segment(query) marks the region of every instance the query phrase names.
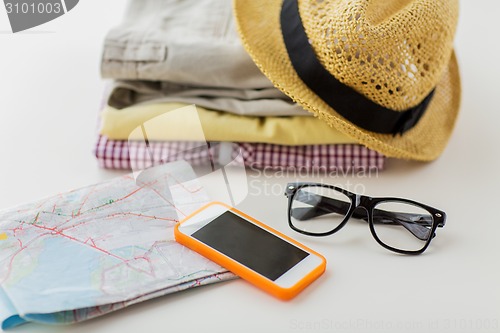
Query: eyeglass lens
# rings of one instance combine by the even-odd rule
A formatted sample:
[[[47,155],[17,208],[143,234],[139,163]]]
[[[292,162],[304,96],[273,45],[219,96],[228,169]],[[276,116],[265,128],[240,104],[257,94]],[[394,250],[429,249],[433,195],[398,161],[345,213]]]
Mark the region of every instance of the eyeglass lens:
[[[290,219],[293,226],[301,231],[316,234],[320,234],[332,231],[341,224],[350,208],[351,202],[350,198],[340,192],[330,188],[319,186],[306,186],[299,189],[293,197],[290,215]]]
[[[433,217],[427,210],[409,203],[397,201],[384,201],[377,204],[373,210],[373,227],[376,235],[382,243],[394,248],[407,251],[417,251],[423,248],[430,237],[433,223]]]

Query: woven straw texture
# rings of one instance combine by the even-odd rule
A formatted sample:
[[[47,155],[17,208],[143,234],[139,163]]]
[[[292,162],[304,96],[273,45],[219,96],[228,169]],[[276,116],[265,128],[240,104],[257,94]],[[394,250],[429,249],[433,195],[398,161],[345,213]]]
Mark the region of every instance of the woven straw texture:
[[[370,148],[392,157],[428,161],[437,158],[445,148],[454,126],[460,103],[460,81],[457,62],[453,50],[453,40],[458,14],[458,2],[454,0],[315,0],[299,1],[299,11],[306,32],[318,58],[324,67],[341,82],[353,88],[378,104],[397,111],[404,110],[419,104],[432,89],[437,88],[427,110],[416,126],[401,135],[380,134],[367,131],[354,125],[343,118],[306,86],[297,75],[290,61],[284,44],[280,26],[280,14],[282,1],[256,0],[235,0],[234,6],[239,32],[246,49],[263,73],[280,89],[305,108],[332,126]]]

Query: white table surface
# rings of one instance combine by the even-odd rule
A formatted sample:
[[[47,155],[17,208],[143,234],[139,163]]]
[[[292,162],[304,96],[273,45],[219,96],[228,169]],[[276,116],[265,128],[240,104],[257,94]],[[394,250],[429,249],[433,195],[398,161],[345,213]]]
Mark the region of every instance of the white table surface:
[[[500,109],[498,100],[500,93],[500,45],[498,41],[500,2],[494,0],[462,1],[461,14],[455,44],[461,68],[463,89],[461,113],[454,133],[445,152],[437,161],[427,164],[390,160],[385,170],[379,174],[329,177],[322,176],[249,174],[250,194],[241,205],[241,209],[324,254],[328,260],[327,273],[291,302],[278,301],[240,279],[195,289],[140,304],[94,320],[71,326],[57,327],[29,324],[17,328],[12,332],[193,332],[202,330],[225,332],[494,332],[500,331],[500,213],[495,210],[499,207],[500,169]],[[11,34],[5,10],[0,9],[0,189],[0,207],[4,208],[113,177],[124,173],[99,169],[91,152],[95,140],[96,116],[104,85],[99,76],[99,62],[104,35],[122,17],[125,2],[116,1],[81,1],[69,14],[26,33]],[[424,255],[413,257],[396,255],[380,247],[371,237],[368,228],[352,224],[334,236],[317,239],[294,234],[286,225],[286,200],[282,194],[286,181],[295,179],[327,182],[357,189],[374,196],[391,195],[412,198],[443,209],[448,213],[448,220]]]

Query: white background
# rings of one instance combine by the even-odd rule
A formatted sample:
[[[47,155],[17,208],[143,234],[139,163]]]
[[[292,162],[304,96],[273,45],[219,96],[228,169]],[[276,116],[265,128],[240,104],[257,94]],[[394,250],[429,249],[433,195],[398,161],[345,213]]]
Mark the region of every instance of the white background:
[[[462,77],[462,107],[455,131],[445,152],[437,161],[426,164],[391,160],[380,174],[327,177],[322,176],[250,174],[249,181],[250,194],[239,208],[324,254],[328,260],[327,273],[291,302],[280,302],[240,280],[200,288],[150,301],[95,320],[66,327],[53,327],[30,324],[12,330],[17,332],[193,332],[202,330],[226,332],[316,332],[339,331],[366,332],[500,332],[500,221],[498,189],[500,185],[500,111],[498,99],[500,94],[500,45],[497,39],[500,2],[494,0],[462,1],[460,21],[455,41]],[[99,64],[103,39],[107,31],[121,20],[125,4],[121,1],[87,1],[81,1],[68,15],[24,33],[12,34],[5,11],[0,7],[0,206],[4,208],[113,177],[123,172],[99,170],[91,152],[95,142],[96,118],[105,82],[99,78]],[[289,230],[286,224],[286,200],[282,194],[286,181],[297,180],[319,180],[359,190],[374,196],[400,196],[415,199],[445,210],[448,214],[447,226],[439,231],[429,250],[423,256],[411,257],[396,255],[380,247],[372,238],[367,227],[353,223],[336,235],[321,239],[302,237]]]

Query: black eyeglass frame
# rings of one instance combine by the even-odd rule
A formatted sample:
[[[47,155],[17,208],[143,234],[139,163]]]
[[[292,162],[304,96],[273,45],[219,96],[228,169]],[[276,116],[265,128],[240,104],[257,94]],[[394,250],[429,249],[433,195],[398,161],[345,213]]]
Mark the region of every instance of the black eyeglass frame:
[[[396,253],[417,255],[422,253],[426,250],[435,234],[437,227],[444,227],[446,219],[446,212],[415,201],[403,198],[391,197],[373,197],[357,194],[335,186],[321,183],[303,182],[297,183],[288,183],[286,188],[285,195],[288,199],[288,221],[289,225],[294,231],[311,236],[327,236],[335,233],[345,226],[348,220],[354,215],[356,209],[361,208],[365,209],[367,215],[359,216],[353,216],[357,218],[367,219],[371,233],[377,242],[383,247]],[[429,235],[424,245],[420,250],[412,251],[395,248],[386,244],[380,240],[375,231],[373,213],[375,206],[382,202],[398,202],[410,204],[423,209],[429,212],[433,218],[432,224]],[[311,186],[328,188],[339,192],[347,196],[351,201],[350,206],[341,223],[331,231],[320,233],[314,233],[301,230],[294,226],[291,219],[292,215],[292,205],[295,197],[300,189]]]

